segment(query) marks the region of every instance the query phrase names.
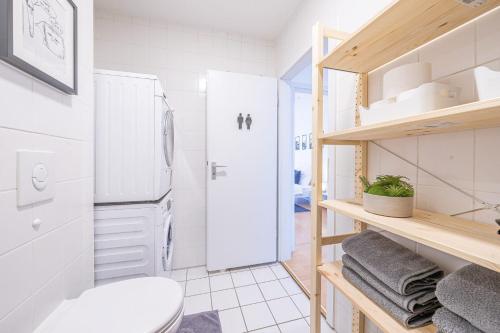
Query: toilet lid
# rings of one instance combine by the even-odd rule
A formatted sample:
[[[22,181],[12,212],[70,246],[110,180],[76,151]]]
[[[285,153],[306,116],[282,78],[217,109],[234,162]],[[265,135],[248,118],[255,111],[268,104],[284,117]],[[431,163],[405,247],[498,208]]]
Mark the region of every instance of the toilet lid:
[[[106,285],[85,291],[74,303],[69,310],[65,311],[57,322],[55,333],[129,333],[156,333],[167,326],[180,315],[183,305],[183,291],[178,283],[170,279],[159,277],[148,277],[126,280]]]

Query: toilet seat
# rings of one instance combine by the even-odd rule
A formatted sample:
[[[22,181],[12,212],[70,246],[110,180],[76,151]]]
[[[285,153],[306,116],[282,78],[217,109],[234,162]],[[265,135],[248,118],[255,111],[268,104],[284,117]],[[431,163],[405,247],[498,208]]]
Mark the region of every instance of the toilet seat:
[[[180,323],[183,313],[183,291],[178,283],[170,279],[159,277],[148,277],[127,280],[109,284],[85,291],[79,298],[63,302],[36,331],[36,333],[154,333],[172,332]]]

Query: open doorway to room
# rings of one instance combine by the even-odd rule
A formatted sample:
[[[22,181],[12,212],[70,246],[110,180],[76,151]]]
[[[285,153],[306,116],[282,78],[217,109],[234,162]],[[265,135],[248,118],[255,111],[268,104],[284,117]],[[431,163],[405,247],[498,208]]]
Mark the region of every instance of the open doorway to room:
[[[283,263],[296,281],[306,292],[310,294],[311,286],[311,198],[312,160],[312,67],[310,62],[302,65],[300,69],[290,76],[287,81],[291,89],[291,112],[293,112],[293,136],[294,140],[293,155],[294,182],[293,187],[294,212],[293,225],[293,248],[291,258]],[[326,308],[326,288],[322,288],[322,306]],[[324,234],[326,234],[327,223],[326,212],[324,212],[323,221]],[[325,80],[325,111],[327,108],[327,80]],[[323,174],[327,176],[328,164],[325,163]],[[322,186],[326,198],[326,181]]]

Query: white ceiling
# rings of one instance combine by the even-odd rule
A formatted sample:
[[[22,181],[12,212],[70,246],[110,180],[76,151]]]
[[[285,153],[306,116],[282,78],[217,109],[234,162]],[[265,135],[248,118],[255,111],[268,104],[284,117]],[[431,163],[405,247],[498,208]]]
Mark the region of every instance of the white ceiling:
[[[271,40],[277,37],[302,0],[138,0],[94,0],[97,9],[103,9],[122,14],[157,19],[163,19],[169,22],[194,26],[210,28],[226,32],[237,33],[252,37]]]

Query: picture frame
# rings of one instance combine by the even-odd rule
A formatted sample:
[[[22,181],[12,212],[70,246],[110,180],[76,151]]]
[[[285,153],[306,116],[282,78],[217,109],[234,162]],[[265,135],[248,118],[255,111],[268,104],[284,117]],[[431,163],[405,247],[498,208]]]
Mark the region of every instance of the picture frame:
[[[78,91],[78,59],[77,55],[78,37],[78,8],[72,0],[0,0],[0,59],[22,71],[69,95],[76,95]]]
[[[300,150],[301,148],[301,140],[300,136],[296,136],[295,139],[295,150]]]
[[[307,135],[302,135],[302,150],[306,150],[308,146],[307,139],[308,141],[308,139]]]
[[[313,140],[312,133],[309,133],[309,149],[312,149],[313,147]]]

